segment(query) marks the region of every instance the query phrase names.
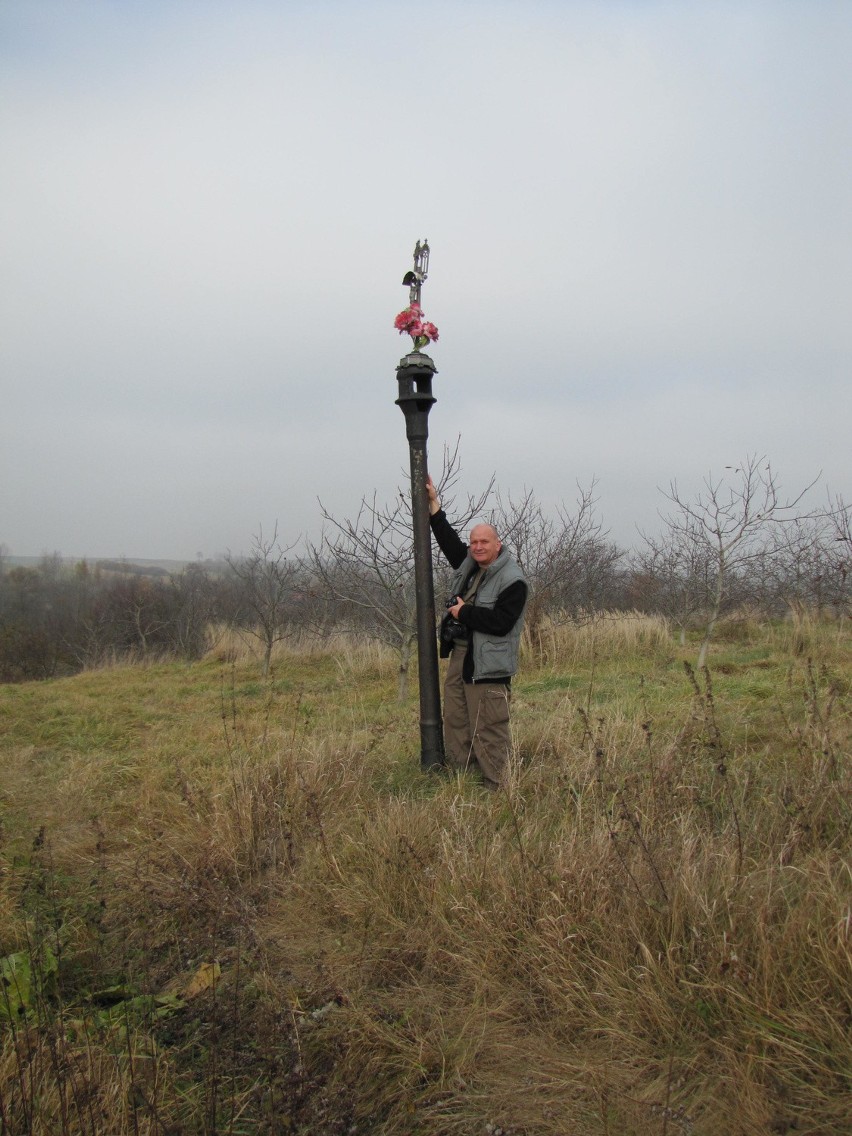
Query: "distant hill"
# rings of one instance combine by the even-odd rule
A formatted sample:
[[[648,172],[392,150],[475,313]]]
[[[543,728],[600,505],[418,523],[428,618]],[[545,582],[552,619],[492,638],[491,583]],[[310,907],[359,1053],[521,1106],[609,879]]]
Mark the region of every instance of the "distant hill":
[[[98,559],[93,565],[102,571],[117,574],[163,577],[181,571],[183,567],[183,562],[171,561],[157,561],[149,560],[135,561]]]
[[[34,557],[13,557],[7,556],[2,559],[9,568],[36,568],[47,560],[58,560],[69,569],[85,561],[92,568],[135,576],[167,576],[171,573],[179,573],[192,561],[182,560],[156,560],[94,559],[87,557],[54,557],[50,556]],[[216,561],[197,561],[205,568],[216,568]]]
[[[98,558],[51,556],[32,557],[8,555],[3,557],[6,567],[23,567],[36,568],[47,560],[58,559],[64,566],[71,567],[84,561],[92,568],[97,568],[104,572],[119,574],[155,577],[161,577],[182,572],[188,565],[194,564],[212,573],[222,573],[224,566],[222,560],[199,560],[191,561],[167,559],[121,558]]]

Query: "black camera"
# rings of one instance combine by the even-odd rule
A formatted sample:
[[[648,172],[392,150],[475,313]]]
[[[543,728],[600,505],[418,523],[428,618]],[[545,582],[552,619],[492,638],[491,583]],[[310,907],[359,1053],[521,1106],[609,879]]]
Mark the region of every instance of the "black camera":
[[[461,596],[453,595],[446,600],[445,606],[447,611],[441,622],[440,635],[442,643],[450,645],[460,640],[467,640],[469,636],[469,631],[461,622],[449,614],[449,610],[460,602]]]

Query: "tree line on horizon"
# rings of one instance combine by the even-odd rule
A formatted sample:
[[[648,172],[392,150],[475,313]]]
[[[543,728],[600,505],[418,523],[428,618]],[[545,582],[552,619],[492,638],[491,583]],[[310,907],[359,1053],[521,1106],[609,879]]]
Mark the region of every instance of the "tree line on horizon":
[[[416,631],[410,503],[402,491],[388,504],[364,497],[354,518],[337,518],[320,505],[325,529],[319,542],[301,547],[281,545],[276,526],[270,535],[258,530],[247,556],[227,556],[221,564],[190,563],[177,572],[142,573],[136,565],[66,563],[56,554],[31,567],[10,565],[0,549],[0,681],[8,683],[66,675],[114,661],[159,658],[199,660],[213,644],[217,628],[235,628],[259,640],[264,674],[269,674],[274,646],[303,632],[323,637],[343,633],[389,645],[398,655],[400,696],[404,698]],[[492,522],[531,582],[525,639],[540,661],[547,661],[549,628],[606,612],[632,611],[663,616],[684,642],[689,631],[701,631],[698,665],[702,666],[718,619],[745,607],[770,619],[806,613],[847,619],[851,611],[852,507],[830,492],[823,507],[803,509],[806,490],[791,499],[782,498],[774,470],[765,459],[751,456],[717,480],[709,476],[698,493],[687,498],[673,481],[664,495],[667,505],[659,535],[643,535],[636,549],[620,549],[609,537],[597,512],[593,485],[579,488],[575,502],[547,513],[532,490],[517,498],[502,495],[491,482],[480,496],[457,500],[458,448],[445,452],[438,487],[449,517],[462,530],[477,516]],[[450,575],[435,553],[436,605],[440,614]]]

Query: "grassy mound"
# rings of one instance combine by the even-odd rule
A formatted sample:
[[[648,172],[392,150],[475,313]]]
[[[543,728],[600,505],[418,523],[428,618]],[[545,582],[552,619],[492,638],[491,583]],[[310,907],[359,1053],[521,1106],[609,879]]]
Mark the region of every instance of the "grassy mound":
[[[517,1136],[848,1132],[852,960],[850,640],[844,626],[776,627],[750,623],[722,636],[702,674],[657,621],[621,616],[554,630],[545,668],[527,658],[514,690],[515,766],[507,791],[488,795],[472,777],[422,777],[416,699],[398,704],[393,659],[347,646],[282,651],[267,682],[253,660],[232,649],[198,664],[115,668],[55,682],[0,688],[0,1132],[16,1133],[360,1133]]]

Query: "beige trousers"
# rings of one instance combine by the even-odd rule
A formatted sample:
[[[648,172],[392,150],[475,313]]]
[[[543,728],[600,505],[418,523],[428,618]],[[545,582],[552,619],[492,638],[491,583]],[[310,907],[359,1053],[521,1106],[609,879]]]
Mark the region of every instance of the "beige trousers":
[[[479,769],[487,787],[494,788],[504,783],[511,749],[509,722],[510,688],[504,684],[465,684],[462,679],[462,668],[466,651],[464,646],[456,645],[450,656],[444,687],[444,739],[447,762],[452,769],[463,770],[473,767]]]

